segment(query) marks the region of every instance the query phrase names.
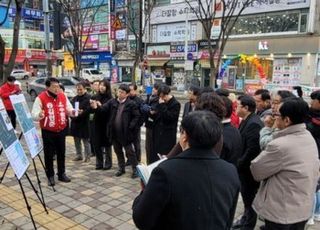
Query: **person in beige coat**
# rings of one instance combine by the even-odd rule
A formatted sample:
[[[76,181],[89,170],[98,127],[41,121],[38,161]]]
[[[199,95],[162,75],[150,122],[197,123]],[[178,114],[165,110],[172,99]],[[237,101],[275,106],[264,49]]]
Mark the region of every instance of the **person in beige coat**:
[[[274,138],[259,155],[252,161],[250,166],[252,174],[255,180],[261,181],[260,187],[253,203],[253,208],[259,215],[265,219],[266,226],[265,230],[284,229],[288,229],[303,230],[308,218],[312,216],[313,198],[316,187],[319,174],[319,163],[317,146],[310,132],[306,130],[304,119],[308,111],[308,104],[301,99],[297,98],[290,98],[282,103],[278,111],[273,114],[275,118],[276,125],[279,131],[273,134]]]

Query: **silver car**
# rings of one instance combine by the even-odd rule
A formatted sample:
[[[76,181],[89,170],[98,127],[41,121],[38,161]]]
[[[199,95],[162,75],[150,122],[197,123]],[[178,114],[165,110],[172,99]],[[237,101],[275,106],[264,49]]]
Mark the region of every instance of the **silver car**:
[[[22,79],[26,80],[31,77],[31,73],[24,70],[13,70],[10,75],[11,76],[15,77],[15,78],[20,80]]]
[[[34,101],[37,96],[43,91],[46,89],[45,82],[47,78],[38,78],[34,80],[27,84],[27,91],[30,95],[32,101]],[[76,96],[76,84],[80,81],[78,81],[71,77],[59,77],[58,79],[61,84],[65,87],[65,93],[68,98],[71,99],[75,96]]]

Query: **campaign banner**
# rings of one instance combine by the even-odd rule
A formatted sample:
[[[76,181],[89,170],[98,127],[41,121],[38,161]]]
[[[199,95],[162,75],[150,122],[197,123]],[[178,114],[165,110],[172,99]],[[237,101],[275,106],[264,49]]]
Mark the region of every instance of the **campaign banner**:
[[[6,156],[17,178],[20,179],[24,174],[28,168],[30,164],[28,159],[20,143],[17,138],[9,116],[8,115],[3,103],[1,99],[0,102],[0,143],[2,146],[4,150]]]
[[[43,148],[40,138],[36,129],[33,122],[32,117],[24,96],[23,94],[18,94],[20,95],[11,95],[10,97],[16,116],[21,128],[29,150],[32,158],[36,157],[41,151]]]

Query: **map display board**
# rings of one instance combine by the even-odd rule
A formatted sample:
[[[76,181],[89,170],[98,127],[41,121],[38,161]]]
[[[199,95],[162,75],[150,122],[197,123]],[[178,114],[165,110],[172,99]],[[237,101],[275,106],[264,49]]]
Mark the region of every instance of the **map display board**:
[[[6,111],[3,103],[1,99],[0,101],[0,142],[3,148],[7,158],[14,172],[18,179],[19,179],[23,176],[30,164],[28,159],[22,147],[20,142],[18,140],[14,131],[14,129],[11,123],[11,121]]]
[[[10,98],[11,101],[16,114],[17,119],[20,125],[29,150],[32,158],[36,157],[41,151],[43,147],[40,138],[36,129],[33,122],[32,117],[24,96],[23,94],[18,94],[20,95],[11,95]]]

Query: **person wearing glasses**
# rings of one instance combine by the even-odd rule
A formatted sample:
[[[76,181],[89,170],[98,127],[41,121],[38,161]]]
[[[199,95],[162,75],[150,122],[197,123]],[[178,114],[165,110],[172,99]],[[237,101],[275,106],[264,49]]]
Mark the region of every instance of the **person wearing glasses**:
[[[311,217],[313,204],[314,194],[319,176],[319,166],[318,151],[316,143],[310,132],[306,129],[305,120],[309,110],[308,104],[300,98],[287,98],[279,104],[278,111],[274,111],[275,126],[279,129],[273,136],[273,140],[268,143],[266,147],[251,163],[250,169],[253,176],[256,181],[261,182],[259,189],[253,203],[253,208],[265,221],[265,230],[284,229],[290,229],[303,230],[308,219]]]

